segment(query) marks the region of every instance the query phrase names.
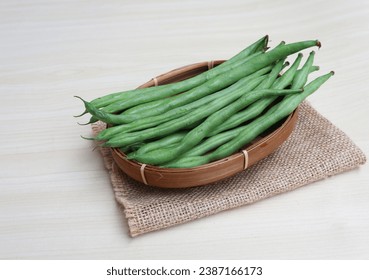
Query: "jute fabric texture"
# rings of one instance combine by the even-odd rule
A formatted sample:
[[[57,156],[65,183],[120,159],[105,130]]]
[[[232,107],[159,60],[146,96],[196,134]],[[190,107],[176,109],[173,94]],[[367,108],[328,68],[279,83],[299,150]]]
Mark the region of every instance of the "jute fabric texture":
[[[100,148],[105,166],[109,173],[116,200],[122,206],[124,215],[128,222],[131,237],[184,223],[218,213],[218,212],[247,205],[269,197],[289,191],[339,173],[353,169],[366,162],[366,158],[362,151],[350,140],[348,136],[315,110],[307,101],[300,105],[299,117],[295,129],[287,140],[273,153],[255,165],[232,177],[216,183],[204,186],[186,189],[162,189],[145,185],[132,179],[119,170],[113,161],[109,148]],[[98,122],[92,125],[94,135],[105,128],[105,123]]]

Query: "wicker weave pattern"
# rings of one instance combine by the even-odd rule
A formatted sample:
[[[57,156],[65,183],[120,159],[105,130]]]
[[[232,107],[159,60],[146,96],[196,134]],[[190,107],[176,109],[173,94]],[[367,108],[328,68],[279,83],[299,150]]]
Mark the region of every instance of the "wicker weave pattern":
[[[354,168],[365,163],[366,159],[362,151],[341,131],[322,116],[306,102],[301,105],[299,118],[295,130],[285,143],[275,152],[255,165],[235,176],[210,185],[186,189],[163,189],[147,186],[137,182],[122,173],[113,162],[109,149],[101,148],[102,153],[106,167],[109,171],[117,202],[123,206],[125,215],[128,221],[131,236],[135,236],[145,233],[187,222],[214,214],[221,211],[246,205],[278,194],[293,190],[299,187]],[[94,134],[105,127],[103,123],[96,123],[92,127]]]

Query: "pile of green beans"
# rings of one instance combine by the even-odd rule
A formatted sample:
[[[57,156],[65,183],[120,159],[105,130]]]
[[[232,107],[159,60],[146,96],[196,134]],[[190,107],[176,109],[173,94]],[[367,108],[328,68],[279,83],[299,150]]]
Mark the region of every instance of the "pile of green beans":
[[[85,109],[81,116],[87,113],[91,115],[89,123],[99,121],[107,123],[108,127],[92,138],[82,137],[98,141],[101,146],[118,148],[127,155],[127,158],[142,163],[169,168],[186,168],[199,166],[228,156],[238,151],[274,125],[285,118],[295,110],[301,102],[314,92],[333,75],[333,71],[317,77],[308,83],[310,73],[320,70],[318,66],[313,65],[315,52],[311,51],[304,64],[299,69],[303,56],[301,51],[316,46],[320,48],[320,41],[310,40],[287,44],[283,41],[274,48],[268,49],[268,36],[264,36],[248,46],[238,54],[216,67],[194,77],[180,82],[154,87],[137,89],[105,95],[89,102],[82,99]],[[298,54],[291,65],[285,60],[292,54]]]

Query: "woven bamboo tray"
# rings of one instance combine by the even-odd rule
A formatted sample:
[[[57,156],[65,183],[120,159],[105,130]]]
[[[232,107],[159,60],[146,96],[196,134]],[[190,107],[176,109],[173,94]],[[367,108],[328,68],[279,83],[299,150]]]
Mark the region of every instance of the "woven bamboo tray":
[[[253,165],[273,152],[286,140],[291,133],[297,121],[298,115],[297,109],[274,129],[263,135],[250,144],[245,146],[243,150],[223,159],[197,167],[191,168],[164,168],[143,164],[127,159],[125,154],[117,148],[112,148],[112,155],[115,162],[122,171],[132,178],[145,184],[156,187],[167,188],[186,188],[204,185],[216,182],[234,175]],[[156,77],[144,84],[139,88],[161,85],[175,82],[190,78],[222,63],[225,60],[216,60],[218,61],[204,62],[193,64],[176,69]]]

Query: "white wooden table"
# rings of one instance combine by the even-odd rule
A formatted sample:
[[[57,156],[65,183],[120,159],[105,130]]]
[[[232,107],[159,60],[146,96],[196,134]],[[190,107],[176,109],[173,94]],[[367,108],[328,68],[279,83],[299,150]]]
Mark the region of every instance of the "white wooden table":
[[[90,133],[90,126],[78,126],[72,116],[81,112],[82,104],[72,95],[80,95],[90,100],[107,93],[133,88],[154,76],[180,66],[200,61],[228,58],[265,34],[270,34],[272,47],[284,40],[288,42],[311,39],[320,39],[323,45],[316,55],[316,64],[321,66],[321,73],[335,69],[336,74],[320,92],[309,99],[313,106],[351,137],[365,153],[369,155],[369,88],[368,75],[369,53],[369,1],[243,1],[239,0],[219,1],[38,1],[3,0],[0,4],[0,115],[1,119],[0,156],[0,259],[234,259],[369,259],[369,175],[368,164],[357,169],[261,202],[182,225],[134,238],[129,237],[126,221],[114,199],[108,176],[97,151],[92,152],[92,144],[78,137]]]

